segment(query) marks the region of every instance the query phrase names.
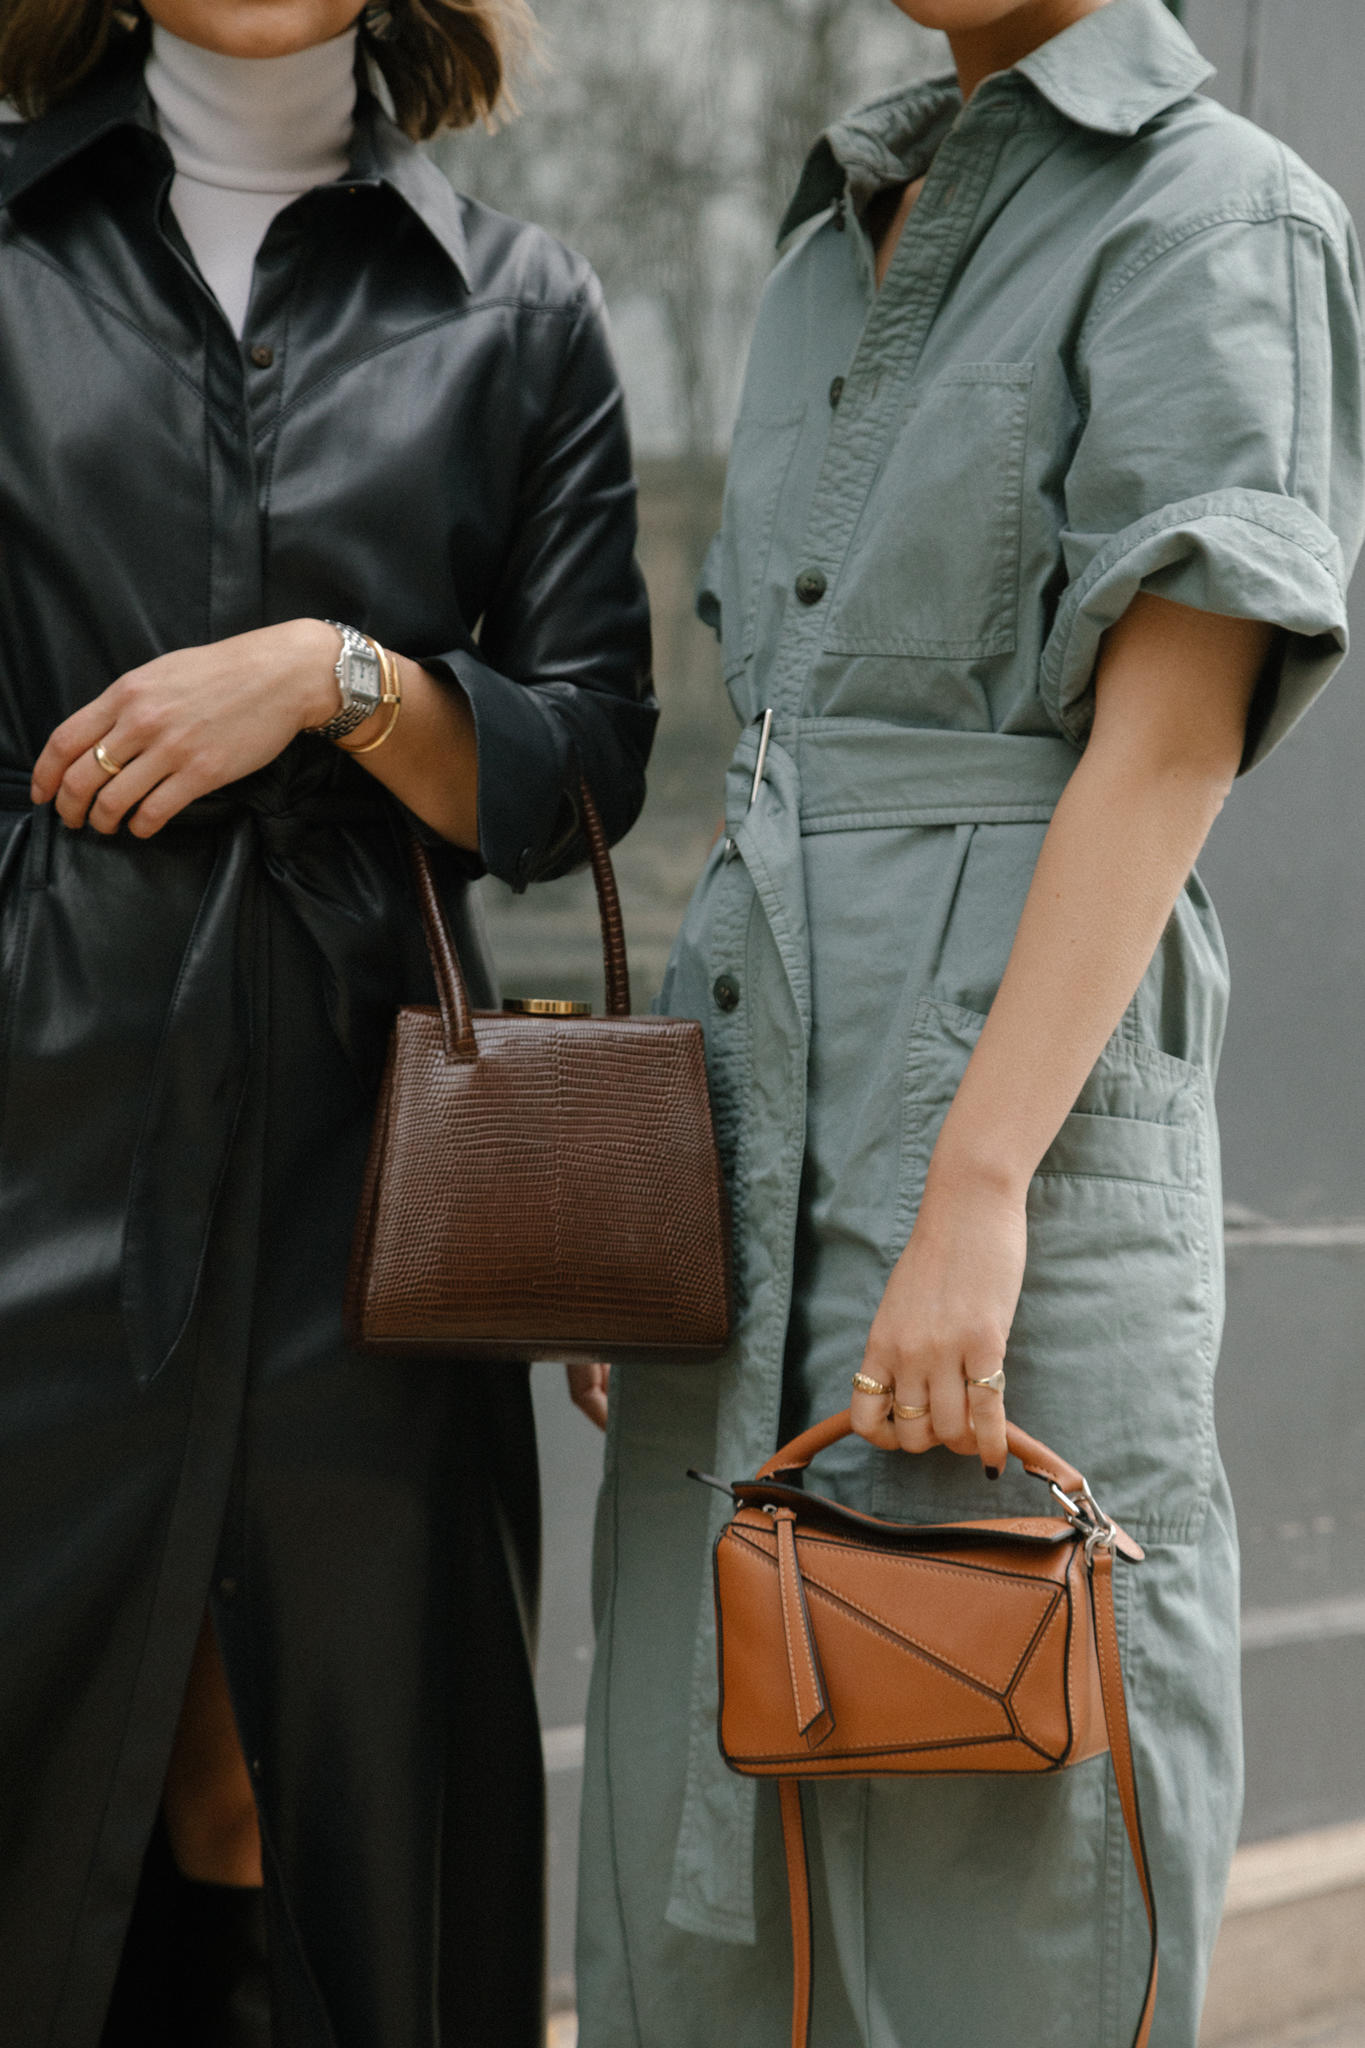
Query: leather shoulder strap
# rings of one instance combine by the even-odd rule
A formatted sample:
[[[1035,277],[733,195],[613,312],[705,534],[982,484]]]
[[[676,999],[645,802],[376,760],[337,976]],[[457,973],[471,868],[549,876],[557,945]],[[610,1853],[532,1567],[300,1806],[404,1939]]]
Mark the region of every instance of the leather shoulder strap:
[[[1113,1596],[1113,1551],[1098,1547],[1091,1558],[1092,1605],[1103,1702],[1112,1761],[1132,1857],[1138,1876],[1149,1926],[1150,1956],[1145,1996],[1132,2048],[1148,2048],[1155,2007],[1158,1976],[1157,1921],[1148,1860],[1143,1836],[1123,1682]],[[792,1932],[793,1972],[792,2048],[809,2048],[812,1969],[812,1933],[807,1855],[798,1778],[784,1776],[779,1783]]]
[[[800,1781],[793,1776],[778,1779],[790,1908],[793,1956],[792,2048],[808,2048],[811,2008],[813,1943],[807,1853],[801,1803]]]
[[[1111,1547],[1096,1548],[1091,1560],[1092,1608],[1106,1727],[1125,1827],[1144,1902],[1149,1929],[1150,1949],[1146,1992],[1133,2048],[1147,2048],[1153,2021],[1158,1977],[1158,1931],[1150,1868],[1143,1835],[1130,1732],[1123,1682],[1113,1594],[1114,1553]]]

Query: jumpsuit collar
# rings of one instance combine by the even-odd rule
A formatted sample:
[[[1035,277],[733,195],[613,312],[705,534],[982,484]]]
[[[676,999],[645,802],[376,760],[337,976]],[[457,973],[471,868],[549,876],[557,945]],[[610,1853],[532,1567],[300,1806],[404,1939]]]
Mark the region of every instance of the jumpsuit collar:
[[[1085,17],[1034,50],[1014,67],[1058,112],[1077,125],[1115,137],[1132,137],[1163,113],[1192,94],[1213,75],[1214,68],[1199,51],[1163,0],[1110,0],[1108,5]]]
[[[984,81],[965,111],[954,73],[891,90],[830,126],[813,148],[779,233],[779,242],[842,197],[857,210],[881,187],[923,175],[946,133],[967,113],[1036,95],[1069,123],[1117,138],[1131,137],[1205,83],[1214,71],[1162,0],[1111,0],[1043,44],[1013,67]]]
[[[138,132],[170,164],[170,154],[159,133],[143,74],[144,40],[139,37],[70,97],[24,127],[0,179],[0,209],[4,209],[106,137],[124,128]],[[344,186],[382,186],[395,194],[419,219],[468,286],[471,264],[460,199],[441,172],[387,115],[373,94],[361,85],[348,163],[340,183]]]

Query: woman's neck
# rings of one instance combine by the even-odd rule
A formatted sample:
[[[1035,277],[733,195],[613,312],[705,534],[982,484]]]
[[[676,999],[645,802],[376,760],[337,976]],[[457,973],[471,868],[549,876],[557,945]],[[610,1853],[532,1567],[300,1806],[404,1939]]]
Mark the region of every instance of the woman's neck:
[[[1034,50],[1087,15],[1108,4],[1110,0],[1026,0],[996,21],[978,30],[949,30],[948,36],[964,99],[969,99],[979,84],[987,77],[1011,68]]]
[[[232,58],[189,43],[156,25],[145,75],[160,127],[180,174],[202,184],[243,191],[294,193],[342,175],[348,159],[355,110],[355,30],[297,54],[267,59]]]

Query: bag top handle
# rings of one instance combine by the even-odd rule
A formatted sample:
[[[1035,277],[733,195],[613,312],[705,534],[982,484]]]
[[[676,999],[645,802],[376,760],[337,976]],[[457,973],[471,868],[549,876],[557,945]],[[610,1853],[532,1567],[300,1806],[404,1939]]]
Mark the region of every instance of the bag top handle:
[[[1007,1422],[1007,1440],[1009,1451],[1031,1475],[1053,1487],[1068,1500],[1094,1505],[1088,1482],[1077,1468],[1014,1424]],[[846,1409],[810,1427],[777,1451],[760,1467],[756,1481],[772,1479],[789,1472],[804,1470],[815,1456],[852,1433],[851,1413]],[[1141,1561],[1144,1555],[1140,1546],[1117,1525],[1113,1525],[1115,1546],[1128,1561]]]
[[[410,848],[417,895],[440,1008],[444,1050],[447,1061],[476,1059],[477,1049],[466,982],[433,875],[429,851],[413,833]],[[605,832],[586,780],[581,778],[578,791],[582,825],[594,879],[602,933],[607,1016],[629,1017],[631,1006],[627,953],[619,898]]]
[[[625,1017],[632,1013],[626,943],[616,881],[605,832],[593,798],[585,779],[580,778],[579,793],[583,829],[588,848],[598,903],[603,945],[606,1015]]]

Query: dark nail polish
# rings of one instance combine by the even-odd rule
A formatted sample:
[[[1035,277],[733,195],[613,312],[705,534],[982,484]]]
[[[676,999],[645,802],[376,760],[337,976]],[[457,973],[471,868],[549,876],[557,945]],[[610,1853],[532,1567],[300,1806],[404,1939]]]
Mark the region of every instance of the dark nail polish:
[[[988,1465],[984,1467],[985,1475],[989,1481],[997,1481],[1000,1476],[1000,1469],[993,1466]]]

